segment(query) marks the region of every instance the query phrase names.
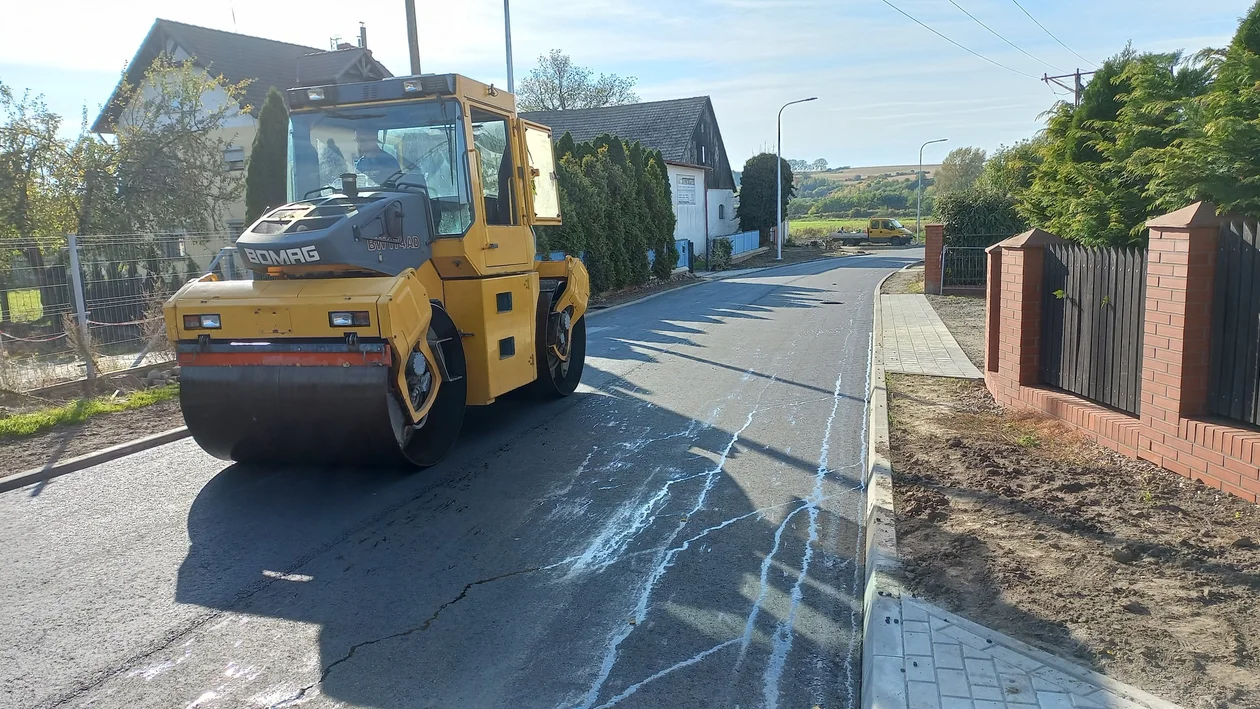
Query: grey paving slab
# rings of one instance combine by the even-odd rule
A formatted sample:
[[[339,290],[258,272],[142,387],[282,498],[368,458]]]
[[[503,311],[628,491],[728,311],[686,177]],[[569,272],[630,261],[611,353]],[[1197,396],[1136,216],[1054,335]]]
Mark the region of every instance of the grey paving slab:
[[[913,709],[917,707],[969,707],[981,709],[1180,709],[1176,705],[1041,651],[948,612],[925,601],[908,597],[900,598],[901,623],[893,633],[903,635],[904,656],[879,655],[872,660],[885,671],[870,680],[879,685],[872,694],[878,700],[865,706],[881,709]],[[903,671],[894,675],[888,671],[889,665],[900,660]],[[872,647],[895,648],[899,643],[886,641]],[[926,651],[929,646],[931,655],[915,655]],[[921,632],[924,625],[931,629],[928,633]]]
[[[982,374],[970,361],[923,294],[892,294],[881,296],[883,361],[886,372],[975,379],[982,379]]]

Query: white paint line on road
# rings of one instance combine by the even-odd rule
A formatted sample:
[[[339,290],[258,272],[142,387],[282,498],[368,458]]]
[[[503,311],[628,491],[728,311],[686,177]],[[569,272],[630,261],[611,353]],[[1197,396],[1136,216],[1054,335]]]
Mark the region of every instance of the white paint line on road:
[[[615,705],[636,692],[644,685],[661,678],[675,671],[697,663],[710,656],[738,642],[740,638],[733,638],[685,660],[679,662],[652,675],[645,679],[631,685],[608,701],[594,709],[606,709]]]
[[[777,709],[781,678],[787,657],[791,650],[794,638],[794,624],[803,596],[802,585],[808,574],[813,555],[813,545],[818,539],[818,528],[819,504],[823,496],[823,482],[828,471],[831,437],[841,398],[840,392],[843,379],[843,369],[838,374],[833,389],[833,405],[825,425],[813,487],[806,506],[809,518],[808,536],[799,567],[799,572],[789,595],[790,603],[788,615],[779,621],[774,632],[771,656],[763,675],[763,698],[768,709]],[[853,329],[848,329],[842,351],[847,351]]]
[[[634,614],[635,625],[627,624],[619,630],[610,641],[597,676],[580,707],[586,709],[594,707],[605,684],[618,659],[619,646],[646,618],[652,591],[679,552],[671,549],[661,555],[641,590]],[[765,393],[778,379],[775,373],[760,391],[742,426],[730,438],[714,467],[704,472],[705,482],[698,494],[694,505],[666,540],[665,546],[670,546],[683,530],[692,516],[702,509],[731,452],[741,436],[752,424]]]

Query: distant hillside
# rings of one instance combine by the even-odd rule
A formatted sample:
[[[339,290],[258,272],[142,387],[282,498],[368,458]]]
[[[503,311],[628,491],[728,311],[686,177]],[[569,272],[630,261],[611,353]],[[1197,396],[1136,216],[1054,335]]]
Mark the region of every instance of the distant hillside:
[[[881,215],[898,217],[904,212],[914,212],[919,198],[915,176],[919,165],[850,167],[822,172],[808,172],[795,175],[796,195],[788,204],[787,213],[791,218],[858,218]],[[922,199],[924,210],[930,213],[934,199],[933,175],[939,164],[925,164]]]
[[[918,164],[906,165],[852,167],[822,172],[804,173],[816,177],[833,180],[858,182],[880,177],[908,180],[914,179]],[[924,164],[923,168],[926,179],[932,177],[941,164]]]

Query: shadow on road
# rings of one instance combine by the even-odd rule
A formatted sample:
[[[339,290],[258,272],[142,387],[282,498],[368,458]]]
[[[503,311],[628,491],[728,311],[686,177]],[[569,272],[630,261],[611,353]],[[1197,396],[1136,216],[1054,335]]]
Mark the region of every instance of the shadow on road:
[[[750,442],[751,436],[684,416],[644,398],[615,377],[599,389],[547,404],[516,395],[470,413],[453,459],[418,473],[335,469],[227,467],[203,488],[188,514],[189,552],[178,572],[177,602],[318,625],[320,678],[275,699],[277,704],[318,693],[359,706],[598,706],[622,697],[631,706],[735,706],[772,693],[786,706],[849,706],[861,672],[856,647],[860,608],[859,528],[834,502],[860,500],[858,465],[819,470],[818,459]],[[761,318],[774,309],[820,307],[831,298],[825,289],[735,280],[713,283],[653,301],[666,309],[624,309],[616,327],[621,348],[591,347],[599,357],[653,360],[726,318]],[[800,493],[760,509],[751,496],[771,474]],[[846,260],[780,268],[774,276],[804,275],[858,264]],[[716,357],[686,359],[703,367],[728,368]],[[769,384],[754,376],[745,389],[755,391]],[[843,396],[859,402],[864,392],[847,390]]]

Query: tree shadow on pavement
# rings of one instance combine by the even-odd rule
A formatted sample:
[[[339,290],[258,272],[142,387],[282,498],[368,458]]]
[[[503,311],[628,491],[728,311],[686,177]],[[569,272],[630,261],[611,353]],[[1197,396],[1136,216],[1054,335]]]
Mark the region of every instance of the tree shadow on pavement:
[[[660,360],[673,348],[697,348],[694,337],[731,318],[760,318],[779,309],[820,307],[836,293],[777,281],[859,265],[860,258],[776,268],[773,282],[732,279],[665,294],[646,306],[621,309],[618,319],[592,319],[588,388],[563,401],[543,403],[518,395],[470,412],[452,458],[433,468],[414,473],[299,468],[268,470],[233,464],[204,487],[187,516],[191,546],[179,573],[175,600],[244,615],[317,625],[319,659],[301,657],[303,642],[267,662],[280,676],[301,678],[279,688],[244,684],[236,691],[275,705],[321,695],[362,707],[746,706],[776,699],[784,706],[853,706],[860,677],[860,431],[848,430],[829,467],[746,431],[671,410],[628,381],[624,367]],[[690,355],[686,360],[734,383],[730,400],[756,411],[752,396],[775,382],[720,360]],[[835,392],[804,382],[786,381],[776,390],[798,402],[833,400]],[[279,626],[267,625],[232,642],[272,643]],[[860,381],[838,396],[848,405],[860,403]],[[914,260],[901,257],[865,262],[865,268],[889,267]]]

